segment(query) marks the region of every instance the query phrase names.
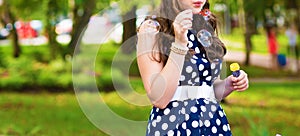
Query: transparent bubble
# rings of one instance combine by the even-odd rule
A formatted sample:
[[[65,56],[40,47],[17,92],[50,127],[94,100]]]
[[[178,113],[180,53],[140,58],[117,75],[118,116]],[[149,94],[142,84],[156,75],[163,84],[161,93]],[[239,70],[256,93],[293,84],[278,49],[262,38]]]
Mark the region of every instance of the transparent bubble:
[[[207,47],[211,46],[213,41],[212,36],[212,34],[205,29],[200,30],[197,34],[197,38],[200,43],[205,47]]]
[[[156,28],[157,31],[159,31],[161,27],[159,22],[154,19],[149,19],[149,24],[148,24],[150,28]],[[151,31],[151,29],[148,30]]]
[[[161,27],[160,23],[157,21],[157,18],[154,14],[151,18],[151,19],[153,26],[155,26],[157,29],[159,31]]]

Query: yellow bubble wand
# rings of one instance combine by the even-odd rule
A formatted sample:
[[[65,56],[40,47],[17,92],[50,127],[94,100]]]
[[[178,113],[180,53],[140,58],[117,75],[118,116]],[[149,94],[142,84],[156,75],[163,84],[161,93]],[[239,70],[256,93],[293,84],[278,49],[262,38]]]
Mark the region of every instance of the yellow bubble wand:
[[[240,67],[238,63],[232,63],[230,66],[230,70],[232,71],[232,75],[235,77],[239,77],[240,73]]]

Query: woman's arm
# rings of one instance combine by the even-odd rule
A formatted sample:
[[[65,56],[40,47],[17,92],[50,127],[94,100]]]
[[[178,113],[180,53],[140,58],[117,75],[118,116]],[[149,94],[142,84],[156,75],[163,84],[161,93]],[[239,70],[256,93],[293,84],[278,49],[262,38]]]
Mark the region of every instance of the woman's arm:
[[[149,20],[146,20],[141,26],[139,30],[137,48],[137,61],[138,65],[145,89],[149,98],[154,106],[162,109],[165,108],[172,98],[177,88],[183,65],[185,56],[171,51],[168,59],[164,67],[163,62],[158,62],[155,60],[159,59],[159,53],[158,49],[153,45],[157,44],[156,39],[157,32],[156,27],[149,26]],[[187,48],[186,46],[188,42],[186,36],[187,30],[193,26],[191,22],[192,18],[192,11],[184,11],[179,14],[175,20],[179,22],[183,22],[183,24],[174,23],[175,39],[175,44],[183,48]],[[191,17],[187,16],[187,14],[191,14]],[[154,50],[154,55],[152,54]],[[191,23],[184,23],[189,22]]]
[[[227,79],[222,80],[218,79],[214,84],[215,95],[218,100],[221,100],[226,97],[234,91],[234,90],[239,91],[246,91],[244,90],[248,89],[249,85],[248,75],[242,70],[240,70],[240,75],[239,77],[235,77],[231,75],[226,78]]]
[[[147,92],[147,94],[154,106],[162,109],[166,107],[169,102],[172,98],[178,85],[178,83],[181,73],[185,56],[184,55],[180,55],[173,52],[170,53],[169,57],[165,66],[164,67],[162,62],[160,63],[154,60],[152,56],[152,52],[142,52],[138,50],[138,55],[137,60],[141,76],[143,81],[144,87]],[[139,40],[139,42],[138,46],[145,46],[146,43],[143,43],[143,42]],[[154,57],[158,57],[159,53],[155,53]]]

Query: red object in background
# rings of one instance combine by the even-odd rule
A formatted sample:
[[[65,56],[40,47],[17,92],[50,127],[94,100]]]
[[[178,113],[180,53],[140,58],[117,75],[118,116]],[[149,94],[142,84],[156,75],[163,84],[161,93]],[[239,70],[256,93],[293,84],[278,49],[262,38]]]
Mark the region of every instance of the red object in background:
[[[203,9],[205,10],[201,10],[200,13],[202,16],[206,17],[211,15],[211,11],[208,9]]]
[[[37,31],[33,29],[30,25],[30,23],[26,22],[18,22],[17,26],[16,24],[17,31],[19,38],[23,39],[30,38],[34,38],[38,36],[38,35]]]
[[[278,44],[276,38],[276,34],[273,28],[272,28],[268,31],[267,35],[268,34],[267,36],[269,51],[270,54],[275,54],[275,56],[278,52]]]

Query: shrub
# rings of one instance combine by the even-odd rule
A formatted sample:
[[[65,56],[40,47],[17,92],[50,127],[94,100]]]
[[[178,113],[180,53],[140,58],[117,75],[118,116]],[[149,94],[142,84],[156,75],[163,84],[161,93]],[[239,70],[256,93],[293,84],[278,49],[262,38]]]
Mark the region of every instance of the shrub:
[[[106,92],[115,91],[113,90],[118,89],[126,87],[127,82],[125,81],[129,78],[125,76],[124,76],[122,72],[118,69],[106,69],[97,79],[97,83],[98,87],[101,92]],[[112,72],[114,73],[111,73]]]
[[[0,88],[4,88],[8,90],[20,90],[25,87],[26,84],[28,84],[28,82],[25,78],[18,76],[12,75],[14,76],[5,77],[7,78],[2,78],[0,84]]]
[[[49,55],[45,55],[46,50],[45,52],[43,52],[38,50],[32,49],[29,53],[30,58],[32,58],[32,59],[37,61],[40,62],[45,63],[49,63],[50,61],[50,56]]]
[[[73,74],[73,83],[75,88],[80,90],[81,91],[93,91],[95,90],[91,90],[94,89],[94,84],[96,87],[96,83],[95,80],[92,75],[90,75],[87,73],[80,73],[76,74]]]
[[[9,86],[6,87],[11,88],[13,86],[22,87],[24,87],[35,86],[35,82],[37,79],[40,72],[40,70],[38,66],[33,64],[35,64],[36,63],[32,60],[24,57],[21,57],[17,59],[12,59],[8,61],[8,70],[9,76],[7,79],[8,84],[6,85],[12,85],[11,87]],[[13,81],[13,80],[15,79],[15,85]],[[5,82],[5,81],[6,80],[2,81]]]
[[[72,84],[71,65],[69,62],[65,62],[62,60],[55,60],[51,62],[48,64],[41,63],[34,60],[31,58],[21,57],[17,59],[9,59],[7,67],[7,69],[5,70],[2,69],[1,71],[7,71],[8,72],[8,76],[1,79],[0,88],[12,90],[18,90],[20,91],[26,89],[24,88],[31,89],[42,89],[40,88],[48,89],[57,88],[68,89],[70,88]],[[54,91],[56,90],[51,90]]]

